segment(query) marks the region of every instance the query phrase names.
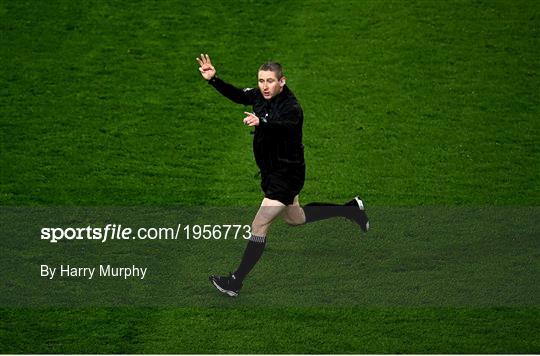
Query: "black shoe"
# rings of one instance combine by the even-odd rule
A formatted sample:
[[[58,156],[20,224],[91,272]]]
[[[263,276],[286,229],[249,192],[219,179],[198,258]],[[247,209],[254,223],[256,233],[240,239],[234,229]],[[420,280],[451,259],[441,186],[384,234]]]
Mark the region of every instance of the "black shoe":
[[[369,229],[369,220],[367,215],[365,211],[365,207],[363,202],[358,196],[349,202],[344,205],[349,206],[356,208],[349,211],[347,218],[357,223],[364,232],[367,232]]]
[[[238,294],[243,285],[240,281],[235,278],[234,274],[230,273],[229,276],[219,276],[211,275],[209,278],[210,282],[221,292],[226,294],[229,296],[234,297],[238,296]]]

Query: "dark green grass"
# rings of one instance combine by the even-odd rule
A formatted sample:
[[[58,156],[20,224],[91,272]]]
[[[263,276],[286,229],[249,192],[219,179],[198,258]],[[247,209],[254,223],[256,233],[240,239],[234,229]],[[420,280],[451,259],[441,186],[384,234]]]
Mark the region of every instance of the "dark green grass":
[[[539,205],[539,34],[540,5],[529,1],[406,1],[271,2],[255,1],[228,3],[117,1],[0,1],[0,205],[219,205],[230,206],[255,205],[261,198],[250,148],[250,131],[241,125],[243,108],[229,103],[207,87],[196,69],[195,55],[203,51],[211,54],[221,77],[240,86],[254,86],[255,69],[264,61],[272,58],[284,64],[289,84],[303,105],[305,116],[305,141],[308,176],[301,200],[344,200],[359,191],[371,205]],[[0,342],[2,352],[345,352],[472,352],[539,353],[538,308],[437,309],[407,308],[244,309],[184,309],[2,310]]]
[[[373,225],[367,237],[362,237],[357,225],[342,219],[328,220],[293,229],[279,221],[272,226],[263,257],[237,300],[226,298],[210,287],[207,276],[218,271],[225,272],[235,267],[246,243],[242,237],[243,229],[236,240],[233,232],[226,238],[195,239],[193,232],[189,240],[182,229],[178,240],[144,241],[62,241],[55,243],[35,240],[42,226],[104,226],[103,221],[112,221],[125,227],[171,227],[179,223],[216,225],[226,222],[249,224],[254,208],[175,209],[143,208],[135,209],[13,208],[0,210],[5,239],[0,240],[0,249],[9,257],[0,261],[0,285],[4,286],[0,304],[18,307],[72,306],[83,307],[110,306],[243,307],[322,307],[327,308],[376,307],[533,307],[540,304],[540,285],[534,282],[540,272],[540,243],[537,226],[540,215],[539,209],[494,207],[488,208],[369,208]],[[145,279],[131,278],[127,280],[99,277],[100,264],[116,267],[136,266],[148,268]],[[60,277],[60,265],[98,268],[93,279]],[[54,280],[39,277],[41,263],[57,269]]]
[[[186,308],[182,309],[117,308],[109,309],[33,310],[29,311],[9,310],[3,313],[2,350],[7,353],[25,352],[46,353],[278,353],[499,353],[508,350],[518,353],[537,353],[539,346],[537,335],[540,314],[537,309],[523,309],[517,310],[505,308],[466,310],[467,309],[428,308],[397,309],[393,308],[337,309],[294,308],[280,309],[257,308],[253,309],[240,309]]]

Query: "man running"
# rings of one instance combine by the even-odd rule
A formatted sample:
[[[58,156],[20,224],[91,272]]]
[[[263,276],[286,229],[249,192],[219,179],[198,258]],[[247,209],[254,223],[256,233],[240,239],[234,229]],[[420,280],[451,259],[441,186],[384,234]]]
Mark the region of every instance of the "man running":
[[[260,207],[252,223],[252,231],[239,266],[236,271],[227,276],[210,276],[209,279],[218,290],[230,296],[237,296],[247,275],[261,257],[265,247],[267,232],[271,224],[277,217],[282,216],[287,224],[294,226],[334,217],[344,217],[356,222],[365,233],[369,230],[369,223],[362,200],[357,196],[346,204],[318,203],[311,203],[301,207],[299,201],[299,194],[304,184],[305,176],[305,166],[302,139],[303,111],[295,96],[286,84],[286,78],[279,63],[267,62],[260,67],[258,73],[258,89],[249,88],[239,89],[217,77],[208,54],[202,54],[197,59],[201,75],[220,93],[235,103],[252,106],[254,112],[245,112],[244,124],[255,128],[253,147],[255,159],[261,174],[261,186],[264,196]]]

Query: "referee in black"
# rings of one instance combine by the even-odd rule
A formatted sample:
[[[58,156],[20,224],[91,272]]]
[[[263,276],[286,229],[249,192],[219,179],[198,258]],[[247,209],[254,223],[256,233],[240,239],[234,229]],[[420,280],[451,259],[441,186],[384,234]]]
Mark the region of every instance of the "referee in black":
[[[305,176],[305,166],[302,139],[303,111],[295,96],[286,84],[286,79],[279,63],[267,62],[260,67],[258,73],[258,89],[249,88],[241,89],[227,83],[218,77],[208,54],[202,54],[197,59],[200,72],[204,79],[220,93],[235,103],[252,106],[253,112],[245,112],[244,124],[255,128],[253,147],[255,159],[261,174],[261,186],[264,196],[260,207],[252,223],[252,232],[238,268],[228,276],[210,276],[209,279],[218,290],[230,296],[237,296],[243,285],[243,281],[262,255],[265,247],[267,232],[271,224],[277,217],[282,216],[287,224],[294,226],[333,217],[341,216],[356,222],[365,233],[369,228],[369,223],[362,200],[357,196],[346,204],[318,203],[311,203],[301,207],[299,201],[299,194],[304,184]]]

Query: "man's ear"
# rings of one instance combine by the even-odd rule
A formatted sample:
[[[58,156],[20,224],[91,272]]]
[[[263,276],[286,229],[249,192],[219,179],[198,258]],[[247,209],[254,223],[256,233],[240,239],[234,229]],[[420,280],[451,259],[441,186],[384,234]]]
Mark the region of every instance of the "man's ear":
[[[284,75],[279,81],[281,87],[283,87],[286,83],[286,78]]]

